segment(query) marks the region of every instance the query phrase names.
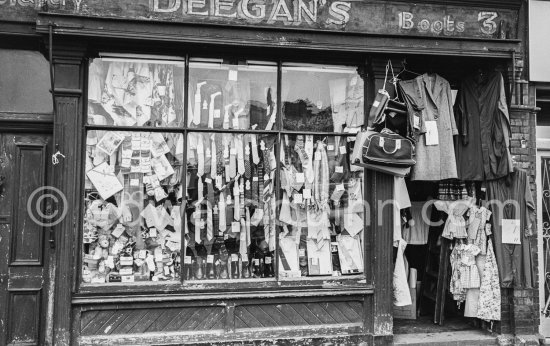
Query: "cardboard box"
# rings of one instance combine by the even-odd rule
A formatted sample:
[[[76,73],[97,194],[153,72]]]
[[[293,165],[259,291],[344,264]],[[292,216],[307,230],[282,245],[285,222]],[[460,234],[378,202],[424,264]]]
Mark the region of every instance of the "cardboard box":
[[[411,319],[413,320],[417,318],[417,289],[415,288],[410,288],[410,291],[412,303],[411,305],[403,306],[400,307],[396,306],[393,307],[394,311],[394,318],[397,319]]]

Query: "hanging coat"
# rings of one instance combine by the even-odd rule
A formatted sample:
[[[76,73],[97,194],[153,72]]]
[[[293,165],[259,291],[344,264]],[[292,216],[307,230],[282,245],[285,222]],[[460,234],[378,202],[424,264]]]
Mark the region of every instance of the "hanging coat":
[[[476,74],[463,80],[455,104],[455,116],[459,134],[456,141],[456,156],[458,168],[458,179],[465,181],[474,181],[493,180],[505,176],[512,171],[511,159],[509,151],[510,127],[503,78],[500,72],[495,71],[485,74]]]
[[[437,181],[447,179],[457,178],[457,170],[453,140],[453,135],[458,134],[453,113],[451,88],[447,80],[436,74],[425,74],[412,80],[400,82],[401,90],[406,94],[405,99],[408,104],[408,109],[416,109],[417,119],[411,119],[415,125],[416,153],[416,165],[412,168],[411,180]],[[437,145],[427,145],[428,132],[437,131],[435,138]],[[430,128],[429,124],[435,124],[436,129]]]
[[[515,168],[513,172],[508,177],[488,182],[488,191],[489,206],[493,214],[493,228],[495,253],[499,271],[501,287],[506,288],[535,288],[534,255],[532,251],[531,241],[532,237],[535,207],[529,184],[529,179],[526,171]],[[506,219],[510,220],[519,219],[520,227],[520,244],[513,244],[503,243],[503,224]]]

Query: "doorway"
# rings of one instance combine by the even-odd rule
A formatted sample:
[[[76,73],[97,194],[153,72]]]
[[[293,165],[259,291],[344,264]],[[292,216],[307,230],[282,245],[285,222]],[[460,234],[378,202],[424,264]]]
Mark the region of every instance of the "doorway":
[[[49,180],[52,136],[48,134],[0,133],[0,253],[2,257],[0,268],[0,345],[47,345],[51,334],[47,321],[51,321],[51,312],[53,304],[50,299],[52,291],[50,283],[54,281],[49,275],[52,271],[54,248],[53,228],[47,227],[49,211],[52,207],[48,203],[48,196],[44,190]]]

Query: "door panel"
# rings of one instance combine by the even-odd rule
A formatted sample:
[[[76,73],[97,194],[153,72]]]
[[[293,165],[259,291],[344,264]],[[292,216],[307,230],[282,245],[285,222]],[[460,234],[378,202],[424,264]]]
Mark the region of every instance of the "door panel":
[[[0,272],[0,345],[45,345],[44,334],[47,302],[45,298],[49,296],[45,291],[48,286],[49,260],[53,252],[45,242],[45,227],[41,226],[42,214],[46,214],[48,197],[41,188],[48,185],[48,173],[50,169],[48,158],[51,153],[51,135],[32,135],[0,133],[0,177],[2,182],[0,189]],[[27,203],[31,197],[33,202],[28,207]]]
[[[30,265],[43,266],[43,244],[44,232],[43,227],[32,220],[31,215],[27,210],[27,203],[34,191],[45,185],[46,176],[45,171],[47,162],[46,161],[47,142],[43,142],[40,138],[15,137],[15,157],[16,163],[13,177],[15,184],[16,194],[17,198],[13,201],[12,242],[10,249],[11,255],[11,266],[19,265],[28,266]],[[40,210],[45,210],[43,205]],[[32,209],[36,206],[31,205]]]

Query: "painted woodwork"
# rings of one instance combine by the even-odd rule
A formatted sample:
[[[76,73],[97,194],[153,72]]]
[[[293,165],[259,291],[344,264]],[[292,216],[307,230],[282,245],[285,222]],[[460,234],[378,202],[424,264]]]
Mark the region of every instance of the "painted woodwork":
[[[47,184],[49,164],[47,160],[51,150],[51,135],[13,134],[15,133],[0,133],[0,175],[4,177],[0,192],[0,251],[2,258],[0,262],[0,307],[0,345],[13,344],[43,344],[45,335],[45,321],[48,292],[49,255],[51,250],[45,241],[46,228],[39,223],[44,220],[36,212],[47,214],[48,205],[41,198],[46,194],[39,189]]]
[[[516,38],[518,15],[516,10],[503,8],[424,4],[420,3],[413,4],[404,2],[322,0],[275,0],[271,1],[259,0],[122,0],[115,1],[98,0],[37,0],[33,2],[0,1],[0,7],[5,15],[14,18],[31,19],[34,11],[39,9],[44,12],[67,14],[91,17],[202,24],[215,24],[256,27],[271,27],[369,34],[434,36],[440,37],[483,38],[487,39],[504,38]]]

